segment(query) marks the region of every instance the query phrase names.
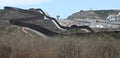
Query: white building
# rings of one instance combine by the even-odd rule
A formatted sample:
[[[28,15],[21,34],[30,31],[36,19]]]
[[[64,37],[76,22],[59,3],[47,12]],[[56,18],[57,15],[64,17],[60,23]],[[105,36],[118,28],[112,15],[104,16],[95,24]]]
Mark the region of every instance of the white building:
[[[109,15],[107,18],[107,20],[112,21],[120,21],[120,12],[117,14],[113,15]]]

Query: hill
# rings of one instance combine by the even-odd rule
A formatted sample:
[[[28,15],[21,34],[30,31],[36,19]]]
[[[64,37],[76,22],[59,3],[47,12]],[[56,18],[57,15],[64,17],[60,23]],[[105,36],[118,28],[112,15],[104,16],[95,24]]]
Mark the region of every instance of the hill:
[[[23,13],[18,11],[12,11],[8,10],[10,11],[5,10],[1,10],[0,14],[1,12],[1,20],[5,21],[3,22],[2,23],[1,21],[1,26],[0,27],[3,28],[1,29],[8,29],[9,31],[8,27],[10,27],[10,28],[14,26],[14,25],[9,24],[9,20],[12,19],[18,19],[23,18],[33,17],[35,16],[27,13]],[[34,20],[34,17],[33,20],[27,22],[35,23],[38,25],[39,25],[43,27],[52,31],[56,32],[60,33],[58,32],[63,33],[71,33],[71,32],[70,32],[68,31],[72,31],[74,30],[64,31],[66,32],[59,30],[61,29],[57,28],[57,26],[50,20],[46,20],[48,19],[44,20],[42,19]],[[76,32],[72,32],[72,33],[77,33]],[[5,27],[1,27],[2,25],[3,26]],[[31,19],[32,19],[33,18],[31,18]],[[33,21],[34,21],[35,22],[33,22]],[[16,27],[15,26],[15,28],[16,28]],[[6,31],[7,30],[5,30],[5,31]],[[79,30],[78,29],[78,31],[79,31]],[[81,31],[81,30],[80,29],[80,31]],[[83,32],[83,31],[82,30],[82,32]]]
[[[87,19],[85,18],[90,19],[106,19],[107,17],[108,16],[112,14],[118,14],[120,11],[120,10],[91,10],[85,11],[81,10],[81,11],[74,13],[66,18],[70,20],[79,19]]]
[[[12,19],[17,19],[31,17],[35,16],[27,13],[24,13],[16,11],[1,10],[0,11],[0,18],[1,16],[0,21],[0,31],[10,31],[10,32],[15,30],[13,29],[15,29],[19,26],[15,27],[14,25],[9,24],[9,20]],[[117,11],[113,10],[92,10],[90,11],[82,11],[75,13],[71,16],[68,17],[69,20],[65,21],[66,20],[63,21],[59,20],[57,21],[61,22],[61,25],[69,25],[67,26],[71,25],[70,26],[75,22],[71,21],[72,19],[73,18],[80,18],[85,19],[83,18],[97,19],[95,18],[100,19],[102,19],[108,15],[109,14],[114,14],[112,13],[116,14],[120,11],[116,10]],[[39,19],[41,20],[37,20],[29,21],[30,22],[35,23],[41,26],[43,26],[43,27],[52,31],[63,33],[70,33],[83,32],[83,31],[78,30],[74,30],[64,31],[66,32],[62,31],[55,26],[56,25],[52,23],[51,20],[45,20]],[[80,13],[80,17],[79,15]]]
[[[120,33],[116,32],[112,35],[103,34],[96,34],[90,35],[92,34],[86,35],[82,35],[75,37],[77,36],[58,36],[47,38],[43,38],[30,31],[30,29],[25,31],[26,30],[22,30],[22,27],[9,24],[9,19],[22,18],[28,17],[33,15],[22,13],[14,11],[10,11],[0,10],[0,58],[119,58],[120,56],[120,37]],[[39,23],[42,27],[43,25],[47,27],[48,27],[53,30],[55,26],[53,26],[53,24],[46,20],[40,20]],[[29,33],[25,32],[28,31],[29,31]],[[36,22],[38,22],[37,20]]]

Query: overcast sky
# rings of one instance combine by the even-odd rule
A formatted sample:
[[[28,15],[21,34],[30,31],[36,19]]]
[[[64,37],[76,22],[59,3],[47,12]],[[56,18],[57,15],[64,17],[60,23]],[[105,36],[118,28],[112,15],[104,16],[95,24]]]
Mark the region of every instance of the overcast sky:
[[[120,9],[120,0],[0,0],[0,8],[3,8],[5,6],[11,6],[13,7],[26,8],[24,9],[29,8],[41,8],[45,11],[49,13],[52,17],[56,17],[56,15],[60,15],[62,17],[60,18],[65,18],[73,13],[77,12],[81,10],[90,10],[90,8],[94,10],[109,9]]]

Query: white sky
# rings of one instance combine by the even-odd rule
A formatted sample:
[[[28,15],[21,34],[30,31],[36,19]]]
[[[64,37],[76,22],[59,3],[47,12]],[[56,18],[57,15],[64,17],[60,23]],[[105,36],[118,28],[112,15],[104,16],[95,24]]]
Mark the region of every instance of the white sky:
[[[35,5],[39,4],[51,1],[52,0],[2,0],[1,2],[0,0],[0,5],[5,6],[21,6],[28,5],[32,5],[35,4],[33,5],[37,4]]]

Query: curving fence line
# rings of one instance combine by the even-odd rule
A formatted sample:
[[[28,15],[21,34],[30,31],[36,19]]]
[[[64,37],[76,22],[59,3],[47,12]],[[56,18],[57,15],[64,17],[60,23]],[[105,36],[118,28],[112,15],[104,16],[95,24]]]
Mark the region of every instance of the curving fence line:
[[[42,9],[38,9],[42,12],[43,15],[57,24],[60,28],[68,30],[71,29],[75,28],[83,30],[81,29],[85,29],[92,33],[93,32],[95,31],[93,30],[88,26],[84,26],[86,25],[82,26],[72,25],[71,27],[67,27],[60,25],[58,21],[54,18],[46,15]]]
[[[58,21],[56,19],[46,15],[43,11],[44,10],[39,9],[27,10],[17,8],[11,7],[6,7],[3,9],[8,10],[17,11],[28,14],[35,15],[32,17],[26,18],[16,19],[12,19],[8,21],[11,23],[11,24],[21,26],[30,28],[42,33],[46,35],[46,36],[50,36],[63,35],[86,35],[86,34],[91,36],[92,35],[108,34],[112,35],[110,34],[112,33],[113,36],[115,34],[116,35],[120,34],[120,32],[115,31],[111,32],[100,32],[95,33],[90,27],[86,26],[80,26],[72,25],[71,27],[67,27],[60,25]],[[65,30],[68,30],[74,28],[81,29],[85,29],[89,31],[89,33],[82,33],[68,34],[64,34],[55,32],[45,28],[39,25],[31,23],[25,22],[31,20],[33,20],[31,21],[44,19],[44,16],[48,18],[48,19],[53,21],[61,28]],[[35,10],[40,10],[38,11],[33,11]],[[38,12],[41,11],[41,13]]]
[[[23,17],[22,19],[13,19],[9,21],[11,24],[21,26],[30,28],[40,32],[48,36],[48,35],[52,35],[50,36],[54,35],[58,35],[58,33],[51,31],[41,26],[29,23],[26,23],[22,22]]]

